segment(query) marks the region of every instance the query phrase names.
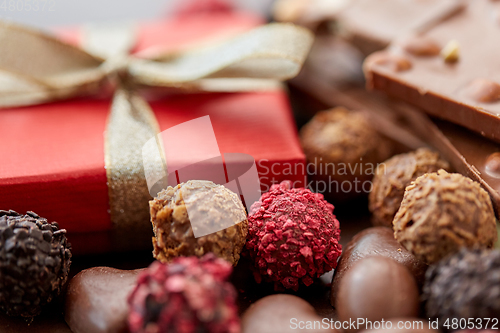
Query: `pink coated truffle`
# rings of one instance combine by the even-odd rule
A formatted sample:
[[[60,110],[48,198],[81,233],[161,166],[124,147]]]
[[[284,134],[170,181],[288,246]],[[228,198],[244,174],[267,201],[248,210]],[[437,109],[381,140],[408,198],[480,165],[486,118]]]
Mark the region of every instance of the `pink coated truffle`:
[[[210,253],[201,258],[195,257],[182,257],[176,258],[169,264],[163,264],[157,261],[152,264],[139,276],[137,284],[128,299],[129,307],[128,325],[131,333],[149,333],[172,332],[186,333],[197,332],[235,333],[240,331],[240,324],[236,304],[236,292],[233,286],[227,281],[232,271],[232,265]]]
[[[260,200],[253,205],[248,219],[249,223],[249,229],[246,247],[254,263],[255,279],[260,283],[262,279],[274,282],[275,290],[289,289],[298,290],[300,282],[307,286],[311,285],[314,279],[335,268],[341,252],[339,222],[333,214],[333,206],[324,200],[323,194],[314,193],[307,189],[301,188],[292,189],[289,182],[284,182],[278,185],[273,185],[268,193],[263,194]]]

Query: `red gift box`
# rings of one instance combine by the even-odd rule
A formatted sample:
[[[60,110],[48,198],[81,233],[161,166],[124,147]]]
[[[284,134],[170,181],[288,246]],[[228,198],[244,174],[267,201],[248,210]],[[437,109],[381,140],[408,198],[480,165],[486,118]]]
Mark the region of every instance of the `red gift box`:
[[[51,221],[57,221],[61,227],[67,229],[75,253],[105,252],[114,250],[112,241],[114,225],[110,218],[107,180],[104,158],[104,132],[112,100],[84,98],[35,106],[0,110],[0,209],[11,209],[21,212],[32,210]],[[294,181],[297,186],[305,186],[305,159],[298,140],[286,93],[281,90],[259,93],[208,93],[172,95],[150,102],[152,108],[162,131],[189,120],[209,115],[213,125],[221,153],[243,153],[254,156],[264,191],[272,184],[287,179]],[[133,52],[140,52],[157,47],[170,50],[183,47],[191,43],[214,39],[248,30],[261,23],[261,19],[251,14],[243,13],[217,12],[186,15],[167,21],[141,25],[138,32],[138,41]],[[78,43],[79,38],[78,32],[66,30],[61,33],[62,38]]]

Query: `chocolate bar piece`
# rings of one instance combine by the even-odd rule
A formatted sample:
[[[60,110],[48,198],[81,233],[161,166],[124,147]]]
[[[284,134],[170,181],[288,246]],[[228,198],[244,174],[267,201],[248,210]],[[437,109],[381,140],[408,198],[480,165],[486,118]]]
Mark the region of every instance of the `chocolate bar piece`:
[[[379,0],[375,1],[371,0],[354,0],[347,2],[349,3],[334,16],[338,32],[347,40],[357,47],[366,55],[384,48],[397,37],[433,24],[433,22],[439,21],[460,10],[463,4],[460,0]]]
[[[421,108],[428,113],[436,117],[447,120],[468,128],[490,139],[500,142],[500,60],[499,56],[500,24],[500,2],[489,0],[470,0],[465,3],[465,8],[446,18],[415,30],[413,34],[395,40],[388,49],[371,55],[365,61],[364,66],[368,87],[385,91],[390,96],[399,98]]]

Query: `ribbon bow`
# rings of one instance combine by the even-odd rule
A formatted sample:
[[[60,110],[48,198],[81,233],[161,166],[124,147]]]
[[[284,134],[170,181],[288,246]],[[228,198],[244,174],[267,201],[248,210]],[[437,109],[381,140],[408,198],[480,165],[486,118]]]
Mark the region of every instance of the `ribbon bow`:
[[[186,91],[197,91],[222,92],[264,90],[279,86],[279,81],[294,77],[300,69],[310,49],[313,37],[308,30],[289,24],[268,24],[227,40],[174,53],[163,54],[147,58],[134,57],[128,53],[134,44],[133,26],[127,25],[101,26],[86,27],[83,46],[88,52],[35,30],[5,22],[0,22],[0,107],[31,105],[79,96],[96,94],[110,78],[116,87],[105,133],[105,157],[111,220],[114,226],[115,248],[133,248],[135,244],[151,243],[148,202],[150,198],[145,177],[141,151],[144,144],[159,133],[159,127],[152,111],[147,103],[137,92],[138,87],[163,87]],[[143,240],[137,238],[144,234]],[[150,161],[152,165],[158,161]]]

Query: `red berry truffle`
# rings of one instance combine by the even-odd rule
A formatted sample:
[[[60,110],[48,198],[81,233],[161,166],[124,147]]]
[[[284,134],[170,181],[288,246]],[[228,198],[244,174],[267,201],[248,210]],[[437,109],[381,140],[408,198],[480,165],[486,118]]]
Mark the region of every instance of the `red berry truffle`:
[[[175,258],[171,264],[163,264],[157,261],[152,264],[139,276],[137,284],[128,299],[129,307],[128,325],[131,333],[146,333],[177,332],[181,333],[202,332],[232,333],[240,331],[240,322],[237,313],[235,289],[227,280],[233,270],[231,264],[210,253],[201,258],[195,257],[183,257]]]
[[[289,182],[284,182],[278,185],[273,185],[268,193],[263,194],[260,200],[253,205],[248,219],[249,223],[249,229],[246,247],[255,264],[255,277],[258,283],[262,280],[273,281],[276,290],[289,289],[298,290],[300,281],[307,286],[311,285],[314,279],[336,267],[338,259],[341,253],[339,222],[333,214],[333,206],[324,200],[323,194],[314,193],[307,189],[301,188],[292,189]]]

